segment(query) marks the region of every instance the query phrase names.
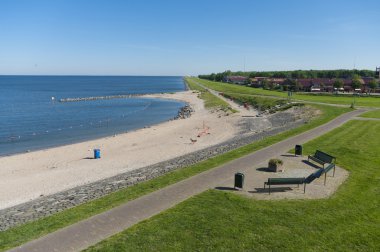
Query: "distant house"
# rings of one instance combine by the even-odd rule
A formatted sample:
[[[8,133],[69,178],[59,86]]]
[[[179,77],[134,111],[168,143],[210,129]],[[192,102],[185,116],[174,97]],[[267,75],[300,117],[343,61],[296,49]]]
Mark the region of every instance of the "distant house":
[[[251,86],[256,87],[263,87],[264,82],[267,82],[269,84],[275,85],[275,86],[283,84],[283,82],[286,80],[283,78],[278,78],[260,77],[253,77],[255,78],[250,78],[250,80]]]
[[[342,79],[343,83],[343,88],[334,88],[334,83],[336,79],[324,78],[312,78],[296,79],[300,87],[300,91],[309,92],[332,92],[336,91],[351,92],[368,92],[372,91],[376,92],[380,92],[380,87],[375,90],[370,90],[369,86],[369,82],[375,78],[371,77],[362,77],[361,79],[362,87],[355,90],[353,90],[352,85],[352,79],[348,78]],[[227,76],[224,80],[225,82],[243,85],[249,82],[248,86],[259,88],[268,85],[272,88],[284,85],[286,85],[285,83],[286,79],[282,78],[260,77],[249,78],[242,76]]]
[[[332,91],[333,89],[333,81],[332,79],[324,78],[309,78],[305,79],[297,79],[297,81],[301,86],[303,91],[317,92],[321,92]]]
[[[247,83],[248,79],[247,77],[241,76],[226,76],[224,80],[225,82],[237,84],[242,85]]]

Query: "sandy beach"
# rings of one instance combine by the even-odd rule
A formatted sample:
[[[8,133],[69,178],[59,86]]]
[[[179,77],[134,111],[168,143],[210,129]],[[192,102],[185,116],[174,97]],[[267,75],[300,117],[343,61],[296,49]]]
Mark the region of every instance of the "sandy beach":
[[[189,153],[220,143],[232,138],[238,134],[238,129],[237,125],[242,116],[238,113],[227,116],[220,112],[206,110],[203,105],[203,101],[197,98],[197,94],[189,91],[170,94],[147,95],[147,97],[182,100],[190,104],[194,111],[190,118],[170,121],[144,129],[99,139],[54,148],[0,158],[1,167],[0,172],[0,210],[9,207],[35,199],[43,195],[48,195],[102,179]],[[92,159],[94,148],[99,148],[101,152],[101,159]],[[257,111],[251,110],[250,114],[255,115]]]

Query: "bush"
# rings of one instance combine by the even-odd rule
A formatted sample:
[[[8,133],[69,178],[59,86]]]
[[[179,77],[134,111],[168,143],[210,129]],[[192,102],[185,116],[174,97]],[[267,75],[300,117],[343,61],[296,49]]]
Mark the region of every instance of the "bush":
[[[280,159],[270,159],[268,163],[269,166],[271,166],[274,165],[272,166],[279,165],[283,165],[283,161]]]

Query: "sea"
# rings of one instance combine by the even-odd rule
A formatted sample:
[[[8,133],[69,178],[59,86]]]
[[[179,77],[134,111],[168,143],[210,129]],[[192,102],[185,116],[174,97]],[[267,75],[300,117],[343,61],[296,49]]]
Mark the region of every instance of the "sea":
[[[149,98],[143,98],[138,96],[124,97],[126,95],[131,95],[161,93],[168,93],[182,91],[186,88],[182,77],[178,76],[159,77],[147,76],[0,76],[0,156],[10,155],[90,140],[127,132],[160,123],[174,118],[185,103],[179,101]],[[124,98],[112,99],[105,99],[69,102],[60,102],[60,99],[74,98],[101,97],[105,96],[120,96]]]

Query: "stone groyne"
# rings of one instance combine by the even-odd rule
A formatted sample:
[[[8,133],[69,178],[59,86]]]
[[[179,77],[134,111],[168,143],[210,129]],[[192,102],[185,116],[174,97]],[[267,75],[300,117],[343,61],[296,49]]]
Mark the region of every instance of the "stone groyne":
[[[118,99],[122,99],[136,97],[140,97],[145,95],[147,94],[128,94],[126,95],[121,95],[103,96],[85,97],[69,98],[65,98],[59,99],[59,102],[71,102],[88,101],[103,100]]]
[[[177,116],[174,118],[175,120],[180,119],[185,119],[191,117],[191,115],[194,111],[190,105],[185,105],[184,107],[180,108],[180,110],[178,112]]]

